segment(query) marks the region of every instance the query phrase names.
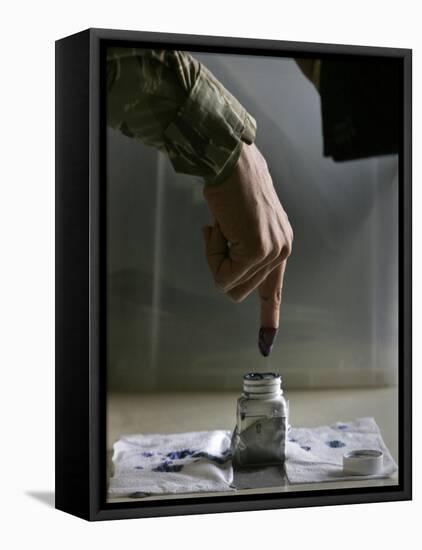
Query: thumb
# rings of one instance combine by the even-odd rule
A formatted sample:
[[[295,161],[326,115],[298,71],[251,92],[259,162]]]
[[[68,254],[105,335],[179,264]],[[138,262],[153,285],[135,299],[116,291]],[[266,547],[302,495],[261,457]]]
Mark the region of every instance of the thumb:
[[[227,258],[227,242],[218,225],[216,222],[213,227],[207,226],[203,227],[203,233],[206,246],[206,254],[209,267],[216,283],[219,278],[221,269]],[[220,288],[220,284],[216,285]]]

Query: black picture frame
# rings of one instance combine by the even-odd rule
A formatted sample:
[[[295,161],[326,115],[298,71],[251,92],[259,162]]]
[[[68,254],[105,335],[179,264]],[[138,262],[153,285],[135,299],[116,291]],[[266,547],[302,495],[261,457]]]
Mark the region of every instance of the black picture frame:
[[[406,500],[412,497],[411,434],[412,430],[411,369],[411,183],[412,138],[411,125],[412,51],[405,49],[277,41],[101,29],[89,29],[56,41],[56,380],[56,508],[87,520],[101,520],[329,505]],[[106,377],[104,365],[105,353],[105,213],[104,156],[106,151],[104,105],[104,75],[100,68],[105,45],[117,41],[125,45],[136,41],[142,47],[164,46],[175,49],[257,55],[332,56],[351,55],[389,57],[401,61],[403,74],[402,112],[403,134],[399,166],[399,378],[399,484],[394,486],[232,496],[116,503],[106,503],[106,405],[105,401]]]

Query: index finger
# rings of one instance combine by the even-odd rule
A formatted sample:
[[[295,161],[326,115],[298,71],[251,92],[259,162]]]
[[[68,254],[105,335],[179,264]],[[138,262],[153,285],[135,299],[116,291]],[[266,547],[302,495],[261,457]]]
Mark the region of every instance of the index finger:
[[[280,308],[281,304],[283,283],[286,266],[286,260],[285,260],[272,270],[258,288],[260,298],[261,310],[261,327],[277,329],[279,325]]]

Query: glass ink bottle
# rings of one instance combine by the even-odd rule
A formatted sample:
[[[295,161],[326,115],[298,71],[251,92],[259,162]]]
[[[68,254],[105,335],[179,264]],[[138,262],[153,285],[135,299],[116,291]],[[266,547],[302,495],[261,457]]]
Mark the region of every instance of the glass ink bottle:
[[[237,468],[270,465],[278,465],[284,463],[285,458],[286,436],[288,428],[288,404],[283,395],[280,375],[275,373],[247,373],[243,379],[243,393],[237,402],[236,426],[232,438],[232,451],[234,464]]]

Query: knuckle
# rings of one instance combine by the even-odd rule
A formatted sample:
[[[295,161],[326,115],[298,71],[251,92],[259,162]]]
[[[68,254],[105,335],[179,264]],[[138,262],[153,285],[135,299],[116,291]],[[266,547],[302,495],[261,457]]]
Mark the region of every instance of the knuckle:
[[[282,289],[280,288],[275,292],[273,300],[276,307],[277,307],[281,304],[282,298]]]
[[[283,250],[284,254],[284,259],[286,259],[290,256],[292,251],[292,247],[291,243],[286,243],[286,244]]]
[[[270,244],[264,240],[262,239],[258,239],[254,247],[252,256],[254,261],[261,261],[267,258],[272,252],[272,248]]]
[[[283,251],[283,244],[278,241],[274,244],[273,249],[271,256],[272,256],[271,259],[276,259],[280,257],[282,255]]]
[[[275,311],[279,309],[282,299],[282,289],[280,288],[276,290],[269,296],[261,296],[261,300],[265,305],[267,310]]]
[[[284,241],[280,251],[280,257],[284,260],[288,258],[291,254],[292,250],[292,239],[291,237],[287,237]]]

